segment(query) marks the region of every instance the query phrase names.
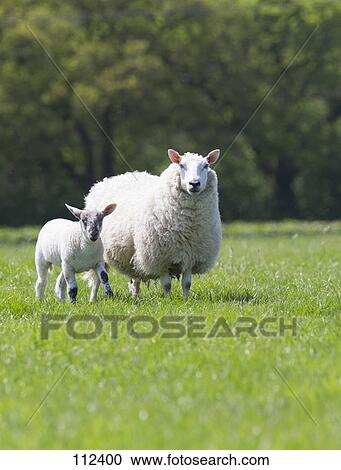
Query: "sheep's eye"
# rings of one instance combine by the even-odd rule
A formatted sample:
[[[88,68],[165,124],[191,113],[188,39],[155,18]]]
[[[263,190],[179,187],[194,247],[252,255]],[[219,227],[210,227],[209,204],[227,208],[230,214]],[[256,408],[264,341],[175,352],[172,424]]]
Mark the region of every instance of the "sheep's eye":
[[[204,169],[206,169],[210,166],[207,164],[206,164],[204,165]]]
[[[181,169],[184,169],[185,168],[183,164],[179,163],[181,164],[179,165]]]

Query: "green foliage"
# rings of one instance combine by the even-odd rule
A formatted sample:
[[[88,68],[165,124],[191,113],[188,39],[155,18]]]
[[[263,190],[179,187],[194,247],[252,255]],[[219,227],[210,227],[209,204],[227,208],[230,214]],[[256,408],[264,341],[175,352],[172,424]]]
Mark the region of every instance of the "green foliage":
[[[98,304],[87,305],[88,289],[80,279],[78,305],[58,304],[53,298],[53,286],[58,269],[50,275],[47,302],[38,305],[34,299],[35,268],[33,239],[38,229],[0,230],[0,352],[0,448],[57,449],[127,448],[246,449],[339,449],[341,437],[340,415],[341,347],[340,337],[341,223],[300,223],[291,221],[282,223],[253,224],[237,223],[224,226],[224,240],[218,266],[207,275],[195,278],[190,299],[183,301],[179,284],[175,281],[172,299],[163,299],[160,285],[143,286],[140,300],[134,301],[128,295],[126,278],[112,271],[109,276],[117,298],[105,302],[102,292]],[[159,334],[153,338],[138,340],[127,334],[124,324],[120,325],[118,339],[111,338],[108,323],[97,339],[88,341],[69,338],[64,329],[52,332],[49,340],[40,340],[40,313],[75,315],[145,315],[160,318],[165,315],[180,315],[185,323],[189,315],[204,316],[209,329],[218,317],[224,317],[231,327],[239,316],[246,316],[260,320],[266,317],[282,317],[287,325],[297,318],[297,336],[286,333],[284,337],[251,337],[245,334],[232,338],[205,338],[161,339]],[[278,375],[274,367],[281,372],[318,425],[313,422]],[[27,421],[51,387],[68,365],[67,371],[26,427]]]
[[[128,166],[108,141],[75,94],[82,98],[109,137],[114,141],[132,168],[160,172],[167,164],[167,147],[204,153],[219,146],[223,151],[233,144],[217,168],[220,177],[222,214],[225,219],[262,219],[292,217],[333,219],[341,216],[340,152],[341,76],[341,3],[337,0],[293,0],[287,3],[268,0],[189,0],[183,3],[164,0],[102,0],[95,2],[80,0],[73,2],[49,0],[3,0],[0,7],[0,55],[2,67],[0,79],[1,132],[0,153],[0,224],[40,223],[48,218],[63,214],[63,203],[81,204],[83,195],[97,179],[126,171]],[[234,140],[260,102],[318,24],[310,40],[239,137]],[[74,93],[46,55],[47,51],[73,86]],[[41,48],[34,36],[38,38],[46,52]]]

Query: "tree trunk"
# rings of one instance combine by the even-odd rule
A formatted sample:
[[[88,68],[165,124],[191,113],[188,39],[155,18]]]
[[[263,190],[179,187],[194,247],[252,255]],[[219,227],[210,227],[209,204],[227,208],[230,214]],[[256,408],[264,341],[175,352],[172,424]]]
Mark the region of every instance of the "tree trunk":
[[[295,196],[293,189],[293,184],[296,173],[296,170],[288,160],[288,159],[284,157],[279,159],[275,173],[276,189],[276,196],[278,212],[276,218],[297,217],[298,215],[297,207],[296,203]]]

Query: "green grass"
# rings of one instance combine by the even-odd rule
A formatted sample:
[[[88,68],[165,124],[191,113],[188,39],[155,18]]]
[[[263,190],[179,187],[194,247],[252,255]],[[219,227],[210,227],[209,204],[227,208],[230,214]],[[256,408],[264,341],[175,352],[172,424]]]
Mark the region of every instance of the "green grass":
[[[187,301],[182,300],[178,282],[174,282],[173,299],[163,299],[159,285],[144,286],[138,302],[129,298],[124,277],[111,271],[111,283],[117,295],[114,301],[101,300],[95,305],[87,305],[87,288],[81,280],[78,305],[58,304],[53,297],[53,283],[57,273],[51,274],[46,303],[38,304],[34,299],[35,270],[33,261],[35,229],[0,229],[0,448],[222,448],[271,448],[276,449],[339,448],[341,440],[341,344],[340,340],[341,282],[341,224],[283,222],[279,224],[233,224],[225,226],[222,253],[217,267],[207,275],[194,279],[191,298]],[[288,332],[282,337],[249,336],[244,334],[239,337],[165,339],[159,334],[150,339],[138,340],[128,334],[124,324],[120,326],[118,339],[111,339],[107,323],[101,336],[93,340],[76,340],[69,337],[64,328],[52,332],[49,340],[40,340],[40,317],[42,313],[59,314],[106,314],[153,315],[157,318],[167,315],[182,315],[185,323],[189,315],[206,316],[208,326],[222,315],[232,327],[237,317],[246,316],[259,320],[267,316],[284,318],[287,323],[297,317],[298,333],[295,338]],[[63,376],[27,426],[27,421],[64,370]]]

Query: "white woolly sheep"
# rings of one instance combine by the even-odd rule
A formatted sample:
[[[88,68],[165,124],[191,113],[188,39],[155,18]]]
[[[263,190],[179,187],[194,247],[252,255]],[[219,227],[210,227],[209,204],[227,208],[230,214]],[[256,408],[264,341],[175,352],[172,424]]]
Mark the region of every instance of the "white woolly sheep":
[[[171,165],[159,176],[154,176],[144,172],[129,173],[104,179],[93,186],[85,200],[87,209],[94,210],[113,199],[117,201],[118,207],[114,214],[104,221],[102,235],[105,261],[130,277],[129,288],[134,297],[138,295],[141,281],[160,278],[166,296],[170,296],[172,276],[182,276],[182,286],[184,298],[189,295],[192,274],[203,274],[213,267],[218,256],[221,239],[221,223],[218,204],[217,175],[209,166],[219,158],[220,150],[213,150],[206,157],[191,153],[186,153],[182,156],[174,150],[168,150]]]
[[[47,274],[53,265],[61,266],[62,270],[57,279],[55,287],[56,298],[60,301],[64,301],[67,287],[70,302],[76,302],[78,288],[75,277],[75,273],[85,272],[92,269],[95,276],[95,281],[92,286],[90,302],[96,300],[99,284],[103,283],[106,296],[113,296],[103,258],[103,245],[100,237],[103,219],[114,211],[116,204],[110,204],[102,211],[95,211],[81,210],[65,204],[68,209],[80,222],[63,219],[55,219],[48,222],[42,227],[38,237],[35,253],[35,260],[38,277],[35,288],[37,299],[43,300],[47,282]]]

